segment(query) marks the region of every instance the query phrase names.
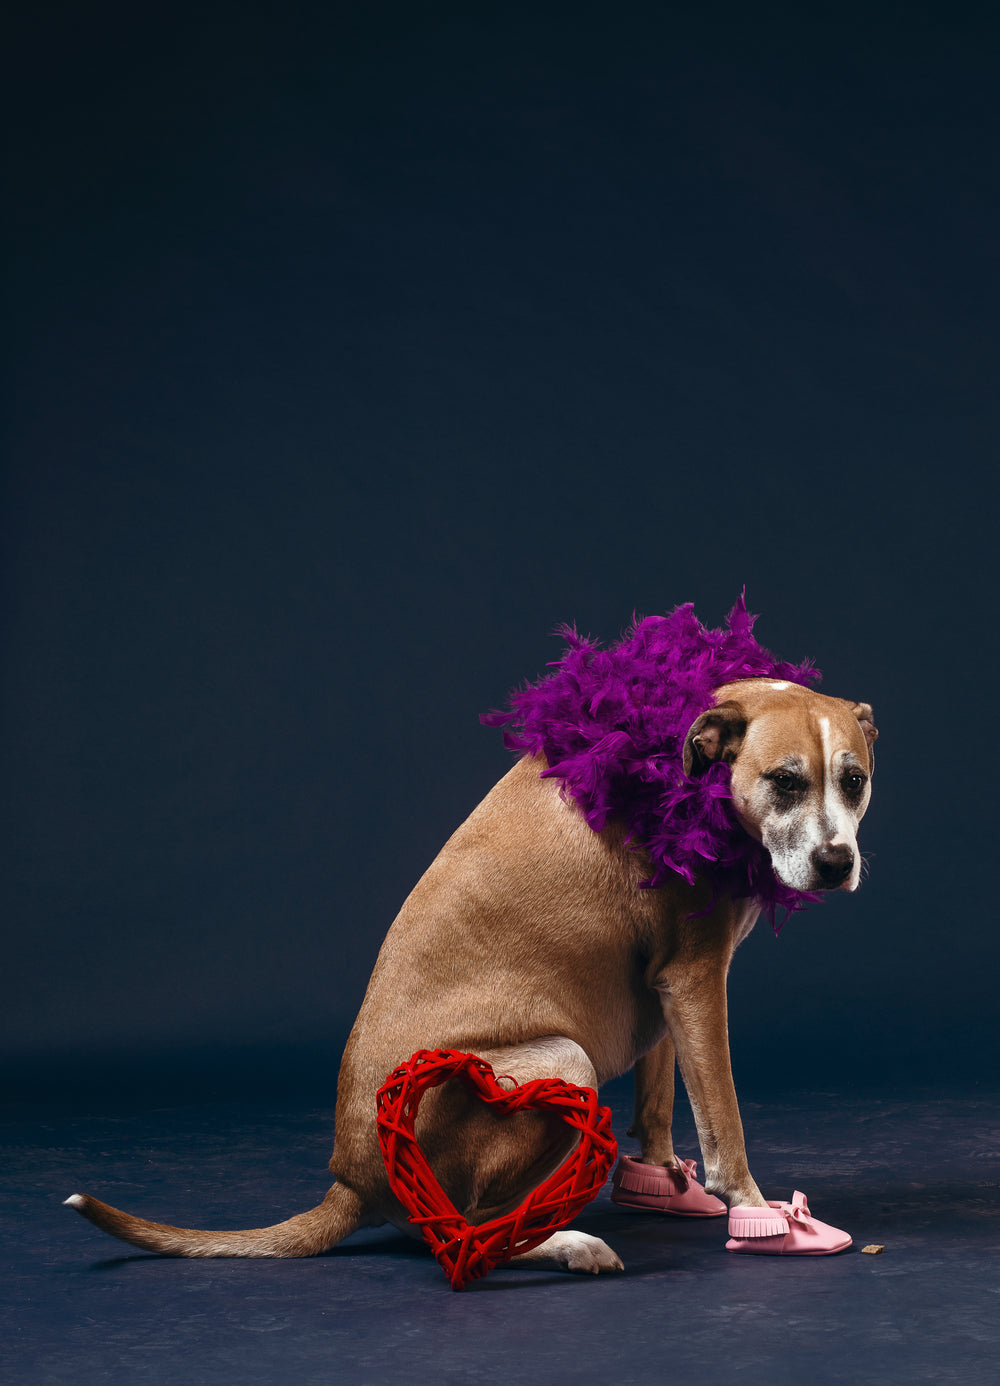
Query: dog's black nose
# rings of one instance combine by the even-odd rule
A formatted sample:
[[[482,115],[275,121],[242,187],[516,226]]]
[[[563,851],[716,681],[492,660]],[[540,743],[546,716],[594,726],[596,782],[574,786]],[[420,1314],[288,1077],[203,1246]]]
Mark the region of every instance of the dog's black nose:
[[[819,877],[821,886],[826,889],[832,889],[842,884],[850,875],[854,865],[854,855],[852,847],[845,843],[834,844],[828,843],[815,849],[811,858],[813,866]]]

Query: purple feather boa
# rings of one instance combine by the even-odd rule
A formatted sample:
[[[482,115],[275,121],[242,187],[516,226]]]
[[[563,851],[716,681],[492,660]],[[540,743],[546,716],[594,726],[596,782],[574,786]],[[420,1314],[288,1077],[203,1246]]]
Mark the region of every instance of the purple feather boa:
[[[696,779],[683,773],[682,756],[685,737],[695,719],[716,702],[715,691],[723,684],[746,678],[772,678],[807,686],[821,676],[808,660],[797,666],[778,660],[752,638],[753,622],[742,595],[727,618],[725,629],[708,630],[697,620],[691,603],[677,607],[670,615],[639,620],[621,640],[605,651],[570,627],[559,628],[569,645],[552,674],[511,694],[511,710],[483,714],[482,723],[503,727],[506,747],[529,755],[544,755],[549,767],[541,775],[559,777],[596,833],[612,818],[624,824],[627,840],[645,849],[653,870],[644,887],[660,886],[675,872],[691,884],[698,877],[710,879],[717,899],[725,894],[758,899],[774,928],[778,907],[790,913],[822,897],[784,887],[775,875],[766,849],[748,835],[737,819],[730,790],[730,766],[719,762]]]

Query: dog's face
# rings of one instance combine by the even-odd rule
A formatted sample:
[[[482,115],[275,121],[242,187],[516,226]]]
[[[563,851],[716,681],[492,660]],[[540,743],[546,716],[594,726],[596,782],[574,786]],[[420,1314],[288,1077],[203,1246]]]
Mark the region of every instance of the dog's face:
[[[869,802],[874,742],[878,735],[870,705],[822,696],[798,685],[754,678],[721,687],[717,705],[697,719],[687,735],[684,756],[685,771],[693,775],[720,758],[732,764],[732,797],[742,825],[768,849],[776,876],[786,887],[804,891],[831,889],[856,890],[860,879],[861,859],[857,844],[857,828]]]

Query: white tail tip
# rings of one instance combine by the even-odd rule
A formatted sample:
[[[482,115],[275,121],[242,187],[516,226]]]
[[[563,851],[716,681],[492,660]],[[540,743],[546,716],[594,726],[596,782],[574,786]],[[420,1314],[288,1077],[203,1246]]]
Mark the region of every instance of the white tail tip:
[[[78,1209],[83,1208],[85,1200],[83,1196],[78,1194],[73,1194],[66,1199],[63,1206],[71,1206]]]

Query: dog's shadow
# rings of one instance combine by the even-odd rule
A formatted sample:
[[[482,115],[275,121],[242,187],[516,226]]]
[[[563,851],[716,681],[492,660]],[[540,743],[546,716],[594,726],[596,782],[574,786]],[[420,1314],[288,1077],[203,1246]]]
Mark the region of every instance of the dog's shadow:
[[[912,1231],[914,1214],[932,1211],[943,1242],[994,1228],[1000,1209],[1000,1191],[995,1184],[965,1179],[915,1185],[903,1183],[848,1190],[829,1188],[819,1190],[813,1202],[819,1212],[853,1233],[856,1247],[865,1239],[876,1240]],[[682,1263],[720,1249],[726,1237],[726,1217],[696,1220],[615,1208],[603,1200],[576,1220],[575,1229],[604,1239],[624,1256],[627,1277],[682,1268],[676,1261],[671,1268],[670,1249],[679,1252]],[[430,1252],[423,1242],[387,1228],[367,1229],[312,1259],[323,1260],[357,1257],[377,1257],[406,1263],[429,1258]],[[532,1267],[503,1266],[467,1287],[474,1292],[521,1289],[566,1280],[565,1271]],[[134,1252],[93,1262],[87,1269],[94,1274],[112,1273],[124,1267],[189,1259]]]
[[[248,1263],[256,1261],[277,1259],[292,1260],[300,1259],[323,1260],[354,1256],[392,1256],[404,1259],[423,1257],[428,1253],[423,1243],[394,1231],[382,1234],[370,1232],[364,1234],[364,1240],[348,1240],[314,1257],[304,1258],[268,1258],[240,1257],[212,1258],[167,1256],[156,1253],[133,1253],[104,1259],[91,1263],[88,1269],[96,1273],[112,1271],[128,1265],[158,1264],[173,1261],[191,1262],[224,1260]]]

